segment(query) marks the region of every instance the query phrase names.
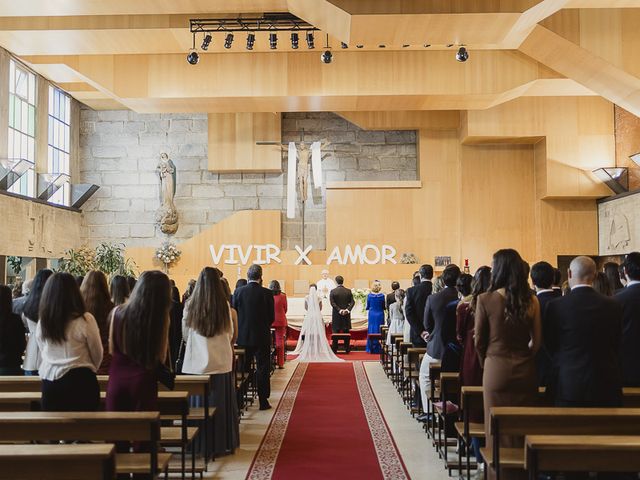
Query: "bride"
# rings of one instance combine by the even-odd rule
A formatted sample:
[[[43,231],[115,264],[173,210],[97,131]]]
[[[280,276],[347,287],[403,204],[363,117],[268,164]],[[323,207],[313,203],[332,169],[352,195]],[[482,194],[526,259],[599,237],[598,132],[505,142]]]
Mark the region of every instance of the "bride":
[[[307,312],[304,319],[296,348],[293,354],[298,355],[298,361],[303,362],[340,362],[344,361],[336,356],[331,349],[326,337],[325,328],[321,312],[320,301],[317,294],[317,290],[315,286],[311,286],[309,293],[305,301],[307,308]]]

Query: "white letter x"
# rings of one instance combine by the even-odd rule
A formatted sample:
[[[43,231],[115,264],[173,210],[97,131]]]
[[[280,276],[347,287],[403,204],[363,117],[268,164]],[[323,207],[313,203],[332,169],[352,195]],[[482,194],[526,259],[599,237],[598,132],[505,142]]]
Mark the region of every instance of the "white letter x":
[[[308,257],[308,253],[312,250],[313,246],[309,245],[304,251],[297,245],[296,244],[295,248],[299,255],[297,261],[296,259],[295,265],[299,265],[302,261],[306,262],[307,265],[311,265],[312,263]]]

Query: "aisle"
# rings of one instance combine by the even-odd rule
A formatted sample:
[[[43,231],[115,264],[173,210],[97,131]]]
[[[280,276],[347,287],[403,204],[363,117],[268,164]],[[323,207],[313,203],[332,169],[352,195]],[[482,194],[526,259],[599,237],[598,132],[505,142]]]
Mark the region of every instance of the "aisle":
[[[271,478],[278,480],[331,478],[336,479],[404,479],[408,477],[382,414],[374,397],[362,363],[358,362],[340,364],[299,364],[289,383],[247,476],[248,480],[265,480]]]

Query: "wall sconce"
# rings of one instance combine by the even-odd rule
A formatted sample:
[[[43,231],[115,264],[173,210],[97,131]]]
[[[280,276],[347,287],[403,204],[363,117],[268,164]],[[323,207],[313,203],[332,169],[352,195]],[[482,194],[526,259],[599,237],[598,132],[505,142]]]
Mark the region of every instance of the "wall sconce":
[[[71,184],[71,207],[79,209],[100,187],[94,184]]]
[[[34,163],[28,160],[19,158],[12,158],[8,159],[0,159],[0,190],[6,191],[22,177],[28,170],[34,166]]]
[[[70,181],[69,175],[65,174],[37,174],[37,181],[38,185],[37,192],[37,198],[44,201],[48,201],[64,184]]]
[[[596,177],[604,183],[616,194],[628,192],[629,188],[628,169],[627,167],[606,167],[593,170]]]

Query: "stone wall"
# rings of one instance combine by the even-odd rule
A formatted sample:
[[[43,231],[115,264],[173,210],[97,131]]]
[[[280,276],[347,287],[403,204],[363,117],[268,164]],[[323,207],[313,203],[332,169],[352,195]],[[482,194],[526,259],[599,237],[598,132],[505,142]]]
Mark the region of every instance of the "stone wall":
[[[175,201],[180,217],[180,227],[173,239],[180,241],[190,238],[204,229],[237,211],[251,209],[274,209],[283,211],[283,248],[292,248],[301,241],[300,211],[291,222],[284,216],[286,185],[286,174],[216,174],[207,171],[207,114],[138,114],[127,111],[95,111],[87,109],[81,111],[80,126],[80,160],[81,180],[102,186],[83,209],[83,235],[91,245],[103,240],[122,241],[128,246],[159,245],[164,237],[154,225],[154,213],[158,206],[158,182],[155,170],[160,153],[167,152],[177,167],[177,188]],[[408,131],[365,132],[335,114],[319,113],[283,113],[282,128],[283,141],[298,141],[304,128],[305,140],[326,139],[330,144],[325,150],[329,154],[323,161],[324,181],[359,180],[414,180],[416,176],[416,134]],[[317,248],[325,248],[325,224],[324,191],[314,190],[305,215],[305,241]],[[283,154],[283,173],[287,169],[286,154]]]

